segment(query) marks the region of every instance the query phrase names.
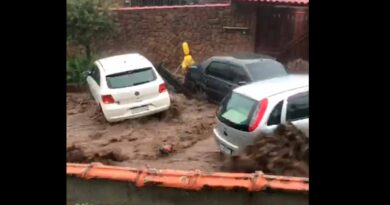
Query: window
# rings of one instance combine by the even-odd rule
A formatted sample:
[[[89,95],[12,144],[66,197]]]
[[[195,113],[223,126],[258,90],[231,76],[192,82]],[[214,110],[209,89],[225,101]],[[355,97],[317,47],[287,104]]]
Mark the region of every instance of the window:
[[[228,96],[221,102],[220,109],[217,114],[217,116],[221,121],[230,126],[240,130],[247,131],[254,111],[258,103],[254,100],[245,96],[236,93],[232,93],[232,94]]]
[[[231,65],[230,68],[232,71],[233,77],[233,81],[236,85],[237,84],[242,81],[249,82],[249,80],[246,73],[243,69],[244,68],[238,67],[240,66]]]
[[[97,66],[95,64],[92,69],[91,77],[92,75],[92,77],[99,86],[100,86],[100,72]]]
[[[267,125],[276,125],[281,123],[281,116],[283,105],[283,100],[279,102],[275,107],[271,113],[268,120]]]
[[[153,81],[157,78],[152,68],[144,68],[142,69],[133,70],[129,71],[115,74],[109,75],[106,77],[107,81],[107,85],[108,87],[113,89],[118,88],[122,88],[129,87],[146,83]]]
[[[206,70],[206,74],[213,76],[217,78],[231,82],[233,82],[233,76],[231,72],[230,66],[227,64],[219,62],[212,62]]]
[[[269,59],[264,59],[258,61],[254,63],[247,64],[246,67],[247,65],[248,70],[254,81],[258,81],[276,77],[287,75],[287,72],[284,66],[280,63],[276,61]]]
[[[308,93],[309,92],[304,92],[306,93],[301,93],[293,96],[288,99],[287,114],[286,119],[288,120],[286,121],[290,121],[308,118],[309,112]]]

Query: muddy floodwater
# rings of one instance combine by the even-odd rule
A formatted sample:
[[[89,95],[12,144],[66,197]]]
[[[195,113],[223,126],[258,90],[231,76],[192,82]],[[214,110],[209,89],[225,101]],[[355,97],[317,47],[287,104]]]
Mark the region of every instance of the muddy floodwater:
[[[183,95],[171,93],[171,98],[172,104],[170,109],[165,113],[161,115],[154,115],[137,119],[129,120],[113,124],[109,124],[105,121],[97,107],[90,97],[88,93],[67,93],[67,161],[84,163],[97,162],[109,165],[114,165],[138,167],[142,167],[147,166],[155,168],[184,169],[201,169],[207,171],[219,171],[221,164],[221,157],[215,144],[212,134],[212,129],[215,123],[215,115],[217,106],[204,101],[192,100],[186,99]],[[160,153],[159,148],[165,144],[169,144],[173,145],[174,152],[170,154],[166,155]]]

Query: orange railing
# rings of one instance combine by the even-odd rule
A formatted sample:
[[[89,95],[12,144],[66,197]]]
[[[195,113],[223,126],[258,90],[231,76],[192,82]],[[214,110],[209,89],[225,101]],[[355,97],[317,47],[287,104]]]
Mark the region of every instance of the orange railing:
[[[150,186],[157,186],[190,190],[202,190],[203,188],[228,189],[244,189],[248,191],[259,191],[267,189],[302,192],[308,192],[309,188],[309,178],[291,177],[266,175],[261,172],[249,173],[234,173],[212,172],[203,172],[199,170],[190,171],[163,169],[153,169],[149,168],[139,169],[126,167],[108,166],[100,164],[81,164],[67,163],[67,175],[74,176],[86,179],[103,179],[117,181],[126,181],[133,182],[137,187]]]

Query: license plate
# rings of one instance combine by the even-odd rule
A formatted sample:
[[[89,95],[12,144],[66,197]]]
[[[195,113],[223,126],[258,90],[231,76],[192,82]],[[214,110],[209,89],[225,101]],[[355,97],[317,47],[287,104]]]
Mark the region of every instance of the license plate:
[[[231,155],[232,152],[233,151],[222,144],[220,144],[220,150],[225,153]]]
[[[140,107],[132,108],[131,111],[134,115],[135,114],[145,111],[149,110],[148,106],[144,106]]]

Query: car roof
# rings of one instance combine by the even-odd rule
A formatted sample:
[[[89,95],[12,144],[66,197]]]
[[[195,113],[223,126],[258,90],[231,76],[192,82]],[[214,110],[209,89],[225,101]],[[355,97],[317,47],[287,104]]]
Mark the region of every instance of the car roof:
[[[100,64],[106,75],[107,75],[124,72],[131,70],[142,68],[151,67],[153,66],[151,62],[143,56],[137,53],[130,53],[128,54],[118,55],[105,58],[97,60],[96,63]]]
[[[248,84],[237,88],[233,90],[233,92],[241,94],[256,100],[258,101],[264,98],[268,97],[287,91],[308,86],[309,80],[308,75],[301,74],[303,75],[290,75],[269,79]]]
[[[266,59],[277,59],[268,55],[257,53],[238,53],[231,56],[237,59],[257,59],[261,58]]]
[[[268,60],[278,62],[275,60],[276,59],[269,56],[260,54],[236,54],[238,55],[228,56],[214,56],[208,59],[208,61],[229,61],[235,64],[239,65],[243,67],[246,67],[247,64],[255,63],[261,61],[268,61]]]

